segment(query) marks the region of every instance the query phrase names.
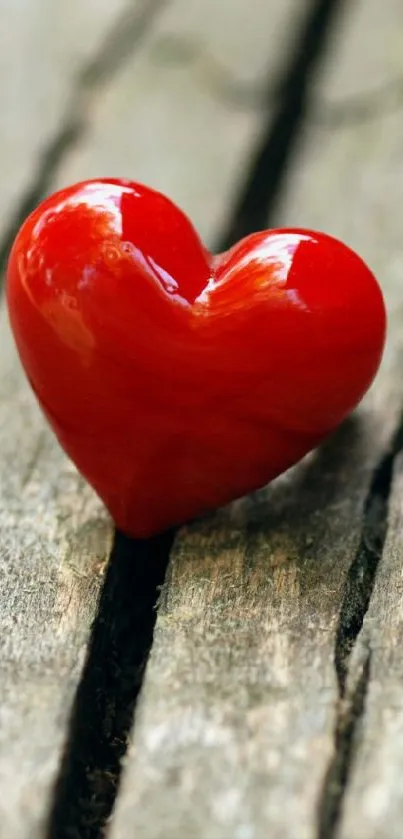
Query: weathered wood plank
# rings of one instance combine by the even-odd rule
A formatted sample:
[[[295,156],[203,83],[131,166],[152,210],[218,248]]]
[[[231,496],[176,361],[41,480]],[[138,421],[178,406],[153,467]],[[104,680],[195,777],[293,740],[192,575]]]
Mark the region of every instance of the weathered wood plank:
[[[302,158],[289,173],[289,199],[285,199],[283,218],[292,224],[302,223],[319,227],[330,226],[330,231],[351,243],[365,256],[383,283],[389,311],[389,342],[383,373],[374,389],[379,416],[387,422],[394,413],[395,398],[402,404],[401,384],[403,317],[401,209],[403,194],[400,161],[403,133],[399,100],[392,108],[386,94],[403,70],[401,27],[403,11],[399,0],[389,0],[381,6],[374,0],[361,0],[355,7],[351,28],[347,31],[342,50],[320,95],[329,103],[327,112],[343,117],[343,102],[349,105],[338,129],[334,121],[307,135]],[[339,775],[339,790],[328,783],[325,793],[327,812],[321,828],[342,839],[397,839],[402,833],[403,811],[402,758],[403,742],[402,659],[401,651],[403,600],[401,583],[403,554],[401,546],[403,485],[401,455],[395,459],[394,480],[392,453],[381,465],[369,520],[366,550],[369,556],[366,584],[370,600],[348,669],[347,694],[339,714],[339,721],[351,717],[349,755],[345,766],[348,775]],[[379,566],[379,536],[384,526],[390,488],[389,528]],[[395,454],[402,448],[401,430],[394,442]],[[340,742],[336,744],[334,763],[339,758],[344,746]],[[364,118],[360,120],[360,101],[365,101]],[[383,395],[384,382],[394,396]],[[362,696],[355,708],[354,701],[361,690]],[[324,206],[331,204],[330,217]],[[309,191],[310,197],[308,209],[305,200]]]
[[[403,607],[402,573],[403,559],[402,542],[403,520],[403,460],[401,454],[396,461],[392,495],[390,501],[389,530],[372,597],[357,646],[356,654],[351,661],[352,681],[356,681],[365,655],[370,654],[369,677],[366,692],[364,710],[354,746],[355,760],[350,782],[345,795],[344,814],[339,835],[346,839],[400,839],[403,814],[403,705],[402,689],[403,669],[402,647]]]
[[[297,0],[287,0],[281,3],[240,0],[225,0],[217,4],[216,0],[175,0],[164,9],[139,50],[106,89],[93,107],[94,121],[86,141],[72,151],[58,179],[61,186],[79,179],[109,175],[126,177],[146,183],[165,192],[188,213],[206,242],[212,242],[220,232],[232,202],[244,177],[253,145],[266,114],[260,106],[246,108],[227,92],[228,80],[249,84],[273,77],[273,91],[278,69],[286,67],[292,47],[291,37],[307,12]]]
[[[2,0],[1,8],[2,22],[0,33],[0,112],[2,116],[1,140],[0,235],[16,211],[23,191],[32,185],[41,155],[51,137],[56,136],[70,106],[79,71],[91,59],[115,21],[125,8],[127,0],[72,0],[68,3],[54,3],[50,0]]]
[[[317,113],[306,127],[306,140],[290,172],[288,193],[279,214],[278,222],[327,229],[356,247],[380,275],[391,314],[389,349],[381,375],[360,410],[326,446],[263,492],[181,532],[177,540],[159,614],[153,651],[150,659],[112,833],[113,839],[126,838],[128,830],[139,839],[204,839],[289,837],[330,839],[335,822],[322,829],[323,785],[334,758],[344,687],[341,674],[349,667],[348,651],[340,642],[341,613],[355,605],[345,600],[350,568],[365,539],[368,496],[374,470],[386,454],[399,417],[400,393],[396,359],[402,325],[402,292],[399,274],[400,256],[398,165],[401,136],[397,128],[399,116],[337,132],[320,127]],[[317,101],[360,91],[361,84],[379,86],[400,68],[398,1],[363,0],[349,8],[317,88]],[[384,826],[378,816],[373,832],[360,831],[360,803],[353,796],[344,838],[399,835],[401,821]],[[396,712],[389,701],[390,735],[401,724],[400,701]],[[381,673],[380,669],[372,725],[381,717]],[[386,619],[382,651],[391,644],[390,619]],[[371,744],[378,756],[384,742],[380,733]],[[399,573],[395,550],[392,545],[394,575]],[[391,193],[397,198],[392,215],[389,206]],[[379,810],[385,818],[387,793]],[[398,673],[398,647],[393,648]],[[376,778],[377,764],[372,763],[372,777]],[[401,788],[396,776],[395,797]]]

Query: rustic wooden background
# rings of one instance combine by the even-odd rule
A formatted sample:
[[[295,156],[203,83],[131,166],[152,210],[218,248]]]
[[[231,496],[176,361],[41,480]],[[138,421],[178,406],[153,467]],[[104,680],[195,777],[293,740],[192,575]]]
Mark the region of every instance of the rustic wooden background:
[[[2,305],[0,321],[0,839],[364,839],[400,839],[403,835],[403,432],[403,5],[400,0],[145,0],[0,0],[0,258],[3,267],[18,224],[45,193],[80,178],[110,175],[132,177],[165,191],[189,213],[209,246],[222,247],[254,229],[281,224],[315,227],[339,236],[362,254],[382,282],[390,317],[389,341],[382,371],[364,404],[328,443],[266,489],[176,533],[166,574],[173,534],[141,544],[114,533],[103,508],[56,445],[43,420],[21,372]],[[150,658],[157,599],[163,583]]]

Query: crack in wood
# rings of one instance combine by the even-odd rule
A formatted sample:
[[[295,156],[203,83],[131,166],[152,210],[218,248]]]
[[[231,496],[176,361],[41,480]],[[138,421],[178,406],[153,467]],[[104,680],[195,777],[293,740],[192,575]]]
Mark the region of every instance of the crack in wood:
[[[395,458],[403,447],[403,417],[402,417],[388,452],[383,457],[375,470],[364,507],[363,524],[359,546],[348,573],[340,613],[336,637],[335,654],[335,665],[338,681],[340,697],[344,697],[349,660],[370,602],[378,566],[382,553],[387,531],[389,502]]]
[[[173,536],[173,532],[147,540],[132,540],[117,532],[89,644],[86,662],[76,696],[69,727],[69,735],[54,795],[54,802],[46,836],[51,839],[98,839],[104,835],[105,826],[110,815],[119,785],[121,760],[125,754],[136,703],[141,687],[149,651],[151,647],[156,616],[156,604],[164,578]]]
[[[0,242],[0,294],[2,289],[4,272],[11,246],[21,224],[39,203],[50,189],[53,180],[66,155],[84,136],[90,123],[90,111],[92,101],[102,88],[123,66],[151,26],[157,13],[163,9],[168,0],[146,0],[138,6],[129,3],[107,34],[96,53],[84,66],[77,75],[64,116],[56,133],[45,146],[41,155],[34,178],[21,199],[17,210]]]
[[[360,722],[365,712],[365,703],[370,678],[371,662],[371,654],[368,649],[361,672],[354,689],[348,697],[340,698],[334,736],[334,753],[329,765],[319,806],[317,839],[334,839],[338,825],[343,801],[349,779],[354,757],[356,750]]]
[[[334,660],[338,683],[339,695],[334,735],[334,750],[324,782],[319,806],[317,839],[335,839],[352,766],[357,748],[357,731],[365,709],[365,701],[370,679],[371,651],[367,650],[359,677],[349,680],[351,655],[356,644],[371,600],[377,571],[382,555],[388,527],[389,502],[391,491],[395,459],[403,449],[403,413],[390,446],[375,469],[364,507],[362,532],[357,552],[349,570],[339,616],[335,647]],[[349,681],[353,682],[353,687],[349,688]]]
[[[252,232],[266,227],[275,215],[276,205],[292,153],[304,121],[312,105],[311,84],[327,45],[336,15],[340,13],[347,0],[314,0],[307,15],[301,23],[294,49],[294,55],[279,83],[274,86],[277,91],[278,103],[274,115],[269,111],[266,123],[256,149],[251,156],[251,164],[232,216],[218,240],[217,251],[224,251],[238,240]],[[272,96],[273,82],[270,78],[265,98],[265,104]]]

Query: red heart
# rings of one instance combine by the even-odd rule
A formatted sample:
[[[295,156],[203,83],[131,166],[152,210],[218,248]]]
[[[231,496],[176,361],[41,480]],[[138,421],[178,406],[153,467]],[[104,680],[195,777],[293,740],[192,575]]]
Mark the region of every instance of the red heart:
[[[323,234],[302,230],[271,230],[250,235],[226,253],[214,258],[206,251],[185,215],[161,194],[129,181],[103,180],[78,184],[49,197],[25,222],[13,246],[8,272],[8,299],[11,321],[22,362],[36,395],[62,446],[105,502],[120,529],[134,536],[145,536],[181,522],[265,484],[306,454],[352,410],[372,381],[381,359],[385,333],[385,310],[378,283],[360,258],[343,244]]]

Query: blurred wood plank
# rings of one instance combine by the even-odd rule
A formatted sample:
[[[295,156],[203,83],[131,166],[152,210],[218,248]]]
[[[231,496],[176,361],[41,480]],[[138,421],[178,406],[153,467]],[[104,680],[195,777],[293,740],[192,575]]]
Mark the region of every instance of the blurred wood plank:
[[[121,21],[127,28],[149,7],[152,12],[159,0],[135,0],[128,4],[126,0],[71,0],[67,3],[56,3],[51,0],[1,0],[0,57],[0,112],[2,116],[0,146],[1,159],[0,210],[0,237],[18,210],[22,195],[34,185],[40,166],[46,167],[51,161],[42,159],[50,141],[56,139],[64,128],[68,134],[61,138],[62,147],[68,140],[69,131],[74,130],[81,93],[86,93],[86,79],[81,74],[97,58],[100,65],[108,60],[108,52],[111,46],[108,36]]]
[[[374,267],[382,283],[391,315],[389,345],[381,374],[359,411],[331,441],[267,489],[183,531],[177,539],[157,623],[157,629],[112,832],[112,839],[126,838],[128,828],[139,839],[205,839],[257,839],[269,835],[275,839],[332,839],[339,818],[345,781],[354,753],[336,734],[354,714],[357,689],[367,677],[364,642],[358,641],[351,660],[342,639],[346,614],[360,622],[365,611],[358,578],[352,580],[352,566],[372,584],[359,561],[367,538],[382,526],[368,520],[374,473],[387,456],[399,418],[403,294],[401,280],[400,182],[401,118],[399,113],[338,129],[326,126],[333,100],[380,87],[401,71],[400,4],[395,0],[363,0],[349,7],[334,38],[325,73],[317,80],[316,101],[327,103],[322,113],[312,113],[288,180],[288,191],[277,215],[279,223],[324,229],[347,240]],[[342,839],[401,835],[399,738],[393,750],[393,734],[401,725],[397,621],[402,602],[392,583],[400,573],[397,552],[400,516],[393,501],[395,537],[390,535],[378,580],[380,588],[388,561],[387,586],[370,607],[366,624],[373,630],[374,657],[368,695],[373,690],[373,711],[368,720],[371,763],[364,751],[356,769]],[[367,778],[377,779],[379,765],[385,769],[379,796],[368,795],[365,829],[362,824],[363,792]],[[393,690],[383,699],[381,687],[385,672],[385,649],[394,660]],[[379,719],[392,719],[386,741]],[[375,644],[379,643],[378,676],[374,683]],[[385,611],[388,596],[392,598],[393,624]],[[357,731],[354,718],[348,732],[354,743]],[[386,815],[392,802],[393,824]],[[378,807],[377,820],[367,815]],[[387,758],[381,761],[381,751],[387,747]],[[375,627],[385,623],[381,636]]]
[[[174,0],[162,11],[139,50],[104,90],[103,95],[93,107],[93,123],[85,141],[72,151],[57,180],[59,186],[89,177],[120,176],[143,182],[166,193],[188,213],[205,241],[212,243],[219,235],[246,173],[254,143],[258,137],[267,112],[260,102],[246,104],[239,92],[265,86],[273,85],[273,105],[279,72],[284,71],[292,55],[293,39],[306,15],[306,6],[292,0],[281,3],[235,0]]]

